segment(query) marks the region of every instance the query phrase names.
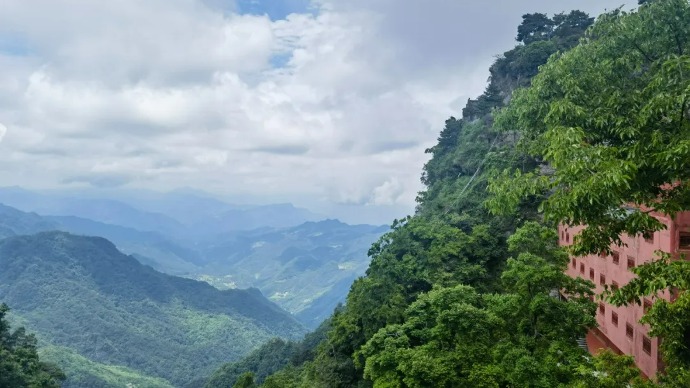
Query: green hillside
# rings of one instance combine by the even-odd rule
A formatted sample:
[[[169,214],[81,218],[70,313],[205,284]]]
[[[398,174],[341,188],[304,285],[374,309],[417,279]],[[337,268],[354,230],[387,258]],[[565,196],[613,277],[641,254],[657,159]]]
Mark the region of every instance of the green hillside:
[[[40,349],[39,353],[42,359],[48,361],[53,362],[63,370],[69,371],[69,379],[62,384],[61,388],[85,388],[90,387],[107,388],[130,387],[153,388],[172,388],[173,386],[164,379],[145,376],[141,373],[125,367],[98,363],[83,357],[72,349],[67,347],[47,346]]]
[[[111,242],[101,238],[76,236],[61,232],[46,232],[35,235],[12,237],[0,241],[0,299],[10,305],[30,330],[36,333],[40,339],[55,346],[69,347],[82,356],[99,363],[124,366],[150,376],[159,377],[179,386],[207,375],[219,364],[239,358],[260,344],[273,337],[295,338],[303,333],[302,327],[287,313],[263,297],[258,290],[234,290],[220,291],[205,283],[162,274],[119,252]],[[71,370],[65,369],[69,379]]]
[[[314,356],[299,363],[283,362],[287,366],[268,376],[258,374],[262,364],[247,357],[246,362],[226,365],[214,374],[214,381],[232,377],[238,386],[285,387],[448,387],[592,387],[647,386],[630,358],[608,354],[592,359],[576,342],[596,324],[592,282],[570,278],[564,274],[569,259],[566,251],[559,246],[554,224],[545,224],[538,205],[550,192],[537,190],[516,193],[507,190],[515,210],[505,215],[490,212],[487,205],[493,198],[488,183],[500,181],[497,171],[547,171],[540,179],[548,183],[548,166],[521,145],[540,146],[543,138],[530,145],[506,123],[501,128],[495,125],[495,113],[511,104],[513,92],[529,86],[543,64],[576,46],[594,20],[581,11],[546,16],[540,13],[526,14],[518,30],[518,46],[498,57],[491,67],[489,83],[483,95],[468,101],[460,118],[448,118],[435,146],[427,150],[431,157],[421,175],[427,189],[419,194],[416,214],[394,222],[393,228],[370,248],[371,262],[365,276],[356,280],[347,297],[346,305],[334,314],[326,338],[312,348]],[[528,100],[520,111],[514,112],[517,117],[530,109]],[[569,299],[559,298],[559,291]]]

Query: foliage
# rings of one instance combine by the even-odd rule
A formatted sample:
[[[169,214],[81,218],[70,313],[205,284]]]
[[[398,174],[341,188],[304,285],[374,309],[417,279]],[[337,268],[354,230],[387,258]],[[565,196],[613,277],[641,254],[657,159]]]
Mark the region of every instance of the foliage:
[[[415,215],[394,222],[390,232],[373,244],[369,252],[371,262],[365,276],[356,280],[350,289],[345,306],[334,313],[328,336],[317,346],[313,359],[304,363],[291,365],[266,378],[263,387],[441,387],[472,386],[483,387],[538,386],[549,387],[574,383],[586,358],[576,342],[594,323],[591,283],[573,280],[563,274],[568,256],[557,245],[555,232],[532,221],[539,219],[536,209],[541,193],[522,203],[517,217],[494,216],[484,207],[489,171],[496,169],[535,168],[538,164],[535,159],[515,149],[516,136],[499,132],[493,126],[493,112],[508,103],[513,89],[526,85],[553,53],[575,44],[592,20],[581,12],[553,16],[542,36],[527,41],[499,58],[491,69],[489,84],[481,97],[467,102],[462,119],[450,118],[441,132],[437,144],[426,151],[432,157],[424,167],[422,180],[427,189],[418,195]],[[556,297],[559,289],[571,296],[567,302]]]
[[[70,348],[53,346],[40,347],[39,352],[42,359],[52,361],[68,374],[68,379],[61,384],[61,388],[80,388],[84,387],[117,388],[129,385],[136,387],[159,388],[169,388],[173,387],[164,379],[145,376],[141,373],[125,367],[94,362],[79,354]]]
[[[554,168],[553,174],[545,175],[539,169],[526,173],[507,171],[492,183],[491,190],[495,197],[490,203],[495,211],[508,211],[526,194],[551,192],[541,206],[548,221],[588,226],[575,241],[575,254],[591,253],[608,250],[611,243],[619,243],[622,232],[631,235],[654,232],[663,226],[649,214],[652,210],[672,215],[690,207],[690,172],[686,165],[690,152],[690,127],[688,107],[690,88],[690,6],[685,0],[666,0],[652,3],[631,14],[618,11],[603,16],[593,27],[582,44],[560,56],[554,57],[543,67],[530,88],[518,91],[511,104],[496,120],[505,131],[520,131],[523,150]]]
[[[530,88],[517,91],[511,104],[497,118],[498,126],[508,132],[517,131],[521,138],[521,148],[529,155],[542,161],[543,165],[529,172],[517,169],[506,169],[490,183],[489,189],[495,195],[488,203],[495,213],[509,213],[528,195],[549,193],[540,206],[547,221],[571,225],[584,225],[585,229],[575,238],[572,253],[577,254],[608,252],[613,244],[620,245],[622,235],[646,235],[665,227],[653,214],[673,215],[690,209],[690,171],[687,167],[690,148],[690,5],[686,0],[643,1],[640,10],[628,13],[617,10],[601,17],[588,33],[585,40],[571,51],[551,58],[534,79]],[[619,291],[606,293],[610,301],[617,305],[638,303],[642,297],[672,291],[676,298],[672,303],[660,299],[642,321],[650,325],[652,335],[663,337],[660,346],[667,372],[659,379],[667,386],[689,386],[690,381],[690,299],[688,295],[689,263],[664,257],[632,270],[638,276]]]
[[[593,358],[591,363],[581,365],[578,369],[580,375],[579,380],[572,385],[573,388],[617,388],[621,387],[640,388],[648,388],[656,385],[652,382],[646,380],[641,377],[639,369],[635,365],[633,356],[625,356],[617,355],[609,350],[605,350]]]
[[[294,338],[302,333],[302,327],[288,314],[266,299],[256,290],[243,291],[235,290],[220,291],[204,283],[162,274],[138,263],[136,259],[122,254],[108,241],[100,238],[74,236],[59,232],[48,232],[30,236],[13,237],[0,241],[0,298],[16,306],[15,312],[43,343],[68,348],[97,363],[125,366],[145,375],[163,378],[176,385],[182,385],[208,375],[224,362],[239,358],[260,344],[275,336]],[[81,365],[69,360],[72,356],[66,353],[64,362],[58,357],[52,359],[65,367],[69,383],[81,373],[68,368]]]
[[[226,387],[231,387],[238,382],[242,374],[251,373],[253,380],[258,384],[262,384],[266,377],[289,365],[296,366],[301,365],[314,359],[316,348],[320,342],[324,340],[327,332],[330,328],[330,320],[326,320],[313,332],[309,333],[300,341],[295,342],[282,340],[277,338],[270,340],[239,361],[225,364],[214,372],[210,379],[205,384],[207,388]]]
[[[420,297],[407,308],[403,323],[387,326],[377,332],[356,354],[356,360],[365,359],[364,375],[373,381],[375,387],[443,387],[476,386],[497,387],[506,385],[551,387],[576,379],[576,366],[581,363],[582,351],[575,346],[577,338],[593,325],[594,304],[587,298],[592,295],[591,285],[570,278],[563,273],[568,257],[557,245],[554,231],[534,223],[527,223],[509,239],[510,250],[519,256],[509,260],[501,279],[507,284],[506,293],[480,295],[473,288],[463,285],[447,288],[438,287]],[[571,301],[564,301],[550,294],[559,288],[571,295]],[[542,243],[536,236],[545,238]]]
[[[9,308],[4,302],[0,307],[0,387],[29,387],[33,388],[46,387],[60,387],[60,382],[66,378],[63,372],[55,365],[40,361],[36,346],[37,342],[34,336],[26,333],[24,328],[20,327],[12,331],[10,326],[6,319]]]

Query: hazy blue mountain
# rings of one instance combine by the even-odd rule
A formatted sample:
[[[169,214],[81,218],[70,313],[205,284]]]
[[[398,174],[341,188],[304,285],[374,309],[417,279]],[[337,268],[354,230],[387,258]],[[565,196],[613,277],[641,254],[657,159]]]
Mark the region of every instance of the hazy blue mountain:
[[[77,217],[67,216],[46,216],[45,219],[57,225],[52,229],[57,229],[80,235],[104,237],[114,243],[121,252],[134,255],[141,262],[163,272],[175,275],[181,275],[195,272],[199,270],[198,266],[205,262],[198,252],[156,232],[147,232],[121,226],[108,224]]]
[[[305,331],[293,317],[268,300],[257,290],[219,290],[205,283],[163,274],[118,251],[113,244],[103,238],[77,236],[62,232],[44,232],[35,235],[10,237],[0,240],[0,301],[8,303],[23,324],[47,345],[71,348],[80,355],[101,364],[121,365],[151,376],[163,378],[178,386],[208,374],[224,362],[238,359],[271,337],[296,338]],[[85,378],[82,374],[73,378]]]
[[[25,234],[30,234],[57,229],[57,224],[46,219],[34,213],[27,213],[0,203],[0,239],[6,237]]]
[[[296,208],[289,204],[247,207],[238,207],[195,192],[175,192],[166,194],[146,192],[122,197],[128,203],[107,199],[86,198],[81,202],[94,206],[78,213],[95,215],[102,219],[112,219],[112,223],[75,216],[47,216],[42,220],[53,228],[81,235],[101,236],[110,240],[122,251],[162,272],[206,281],[221,289],[257,287],[274,302],[299,317],[300,321],[312,327],[320,323],[346,295],[353,280],[364,274],[369,262],[367,252],[372,242],[376,241],[388,228],[368,225],[348,225],[336,220],[301,223],[295,226],[276,227],[300,222],[316,216],[303,209]],[[39,202],[53,200],[60,204],[62,211],[75,210],[64,203],[79,203],[77,199],[26,192],[19,189],[0,189],[0,196],[12,197],[8,192],[24,199],[23,205],[35,208],[59,208]],[[169,217],[168,221],[160,222],[161,230],[145,231],[134,220],[143,220],[141,224],[156,228],[156,216]],[[185,225],[167,214],[161,215],[156,211],[169,211],[178,217],[187,221],[200,220],[191,225]],[[123,208],[130,209],[114,219],[102,216]],[[135,208],[149,204],[151,208]],[[122,224],[137,224],[131,228]],[[41,218],[34,214],[35,222]]]
[[[215,244],[207,246],[202,252],[209,264],[204,267],[205,276],[197,276],[219,287],[258,287],[266,296],[297,316],[306,324],[313,328],[329,315],[337,304],[343,301],[353,280],[364,273],[369,263],[367,252],[372,243],[388,230],[386,226],[348,225],[334,219],[318,222],[309,222],[295,227],[276,230],[257,230],[229,235]]]
[[[34,212],[42,215],[57,216],[74,216],[110,224],[123,226],[145,231],[155,231],[166,234],[177,235],[183,232],[183,225],[172,218],[162,214],[139,210],[123,202],[111,199],[66,196],[59,193],[39,193],[15,187],[0,188],[0,202],[26,212]]]

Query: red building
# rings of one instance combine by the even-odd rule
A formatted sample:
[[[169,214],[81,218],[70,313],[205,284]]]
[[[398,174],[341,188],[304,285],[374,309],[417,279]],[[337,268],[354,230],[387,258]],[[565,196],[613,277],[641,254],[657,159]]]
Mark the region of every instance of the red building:
[[[667,226],[665,230],[659,231],[649,238],[624,236],[622,239],[626,246],[612,246],[613,254],[608,256],[602,255],[593,255],[571,258],[567,272],[568,276],[588,279],[596,285],[596,293],[604,291],[604,285],[611,287],[623,286],[635,276],[628,269],[656,259],[655,251],[660,250],[678,256],[681,252],[690,256],[690,212],[683,212],[673,219],[659,215],[654,216]],[[636,305],[617,307],[604,303],[599,304],[596,317],[598,325],[588,336],[589,351],[596,351],[597,344],[593,347],[594,342],[612,349],[617,352],[634,356],[637,365],[646,376],[654,376],[662,367],[658,349],[659,339],[648,336],[649,326],[638,323],[640,319],[653,302],[655,298],[646,298],[642,306]],[[570,245],[582,227],[570,227],[561,225],[559,229],[560,245]],[[656,296],[669,300],[669,292]]]

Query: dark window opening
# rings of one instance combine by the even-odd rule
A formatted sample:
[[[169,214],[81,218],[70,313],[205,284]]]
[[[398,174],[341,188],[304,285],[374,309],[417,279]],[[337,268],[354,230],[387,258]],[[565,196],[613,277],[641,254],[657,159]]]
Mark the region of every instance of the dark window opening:
[[[611,320],[612,324],[616,327],[618,326],[618,314],[616,312],[612,312],[611,315]]]
[[[643,302],[643,310],[645,314],[651,309],[652,305],[653,304],[651,300],[645,298]]]
[[[612,281],[611,289],[615,291],[616,290],[620,287],[619,286],[617,282],[616,281]]]
[[[632,325],[628,323],[626,323],[626,336],[631,339],[633,338],[634,333],[634,329]]]
[[[630,269],[635,267],[635,258],[631,256],[628,256],[627,259],[627,268]]]
[[[571,260],[572,266],[572,268],[576,268],[576,265],[577,263],[575,259],[573,259]]]
[[[581,263],[580,266],[580,273],[583,274],[584,274],[585,270],[585,267],[583,263]]]
[[[618,265],[619,263],[619,253],[616,251],[612,251],[612,260],[614,264]]]
[[[606,278],[604,274],[600,274],[600,283],[601,285],[605,285],[606,283]]]
[[[647,336],[643,336],[642,344],[642,348],[645,353],[649,355],[651,355],[651,340]]]
[[[602,316],[603,315],[605,314],[605,305],[603,303],[599,303],[599,312]]]
[[[595,276],[594,271],[594,269],[590,269],[589,272],[589,278],[593,281]]]
[[[569,234],[570,233],[566,232],[566,236],[565,239],[566,243],[569,243],[570,237],[569,239]]]
[[[680,232],[679,237],[679,249],[686,250],[690,250],[690,233],[686,232]]]

